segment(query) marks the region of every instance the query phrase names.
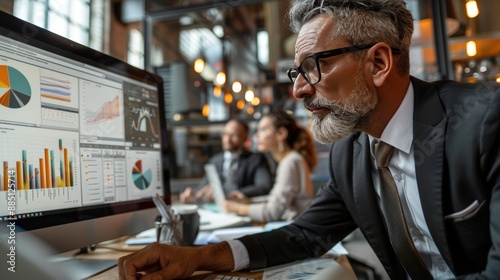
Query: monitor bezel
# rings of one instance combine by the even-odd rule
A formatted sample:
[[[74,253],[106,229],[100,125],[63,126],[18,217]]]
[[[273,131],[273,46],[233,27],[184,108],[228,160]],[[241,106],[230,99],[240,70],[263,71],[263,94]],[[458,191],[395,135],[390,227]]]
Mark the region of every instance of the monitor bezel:
[[[0,10],[0,35],[62,56],[80,62],[154,86],[158,89],[158,107],[160,116],[165,116],[164,107],[163,82],[161,77],[154,73],[131,66],[125,62],[70,40],[4,12]],[[151,199],[138,200],[97,205],[83,206],[53,211],[46,211],[43,216],[39,216],[17,219],[16,224],[20,231],[27,231],[45,233],[50,227],[65,226],[62,228],[71,229],[67,225],[74,224],[83,229],[87,227],[83,223],[90,220],[95,220],[100,224],[105,217],[116,216],[117,221],[122,218],[130,218],[140,215],[151,218],[146,224],[132,225],[123,231],[129,234],[142,230],[153,225],[155,216],[158,212],[155,205]],[[165,117],[160,117],[162,163],[163,167],[163,197],[166,203],[170,205],[170,184],[167,133],[167,126]],[[56,246],[52,244],[57,251],[65,251],[72,246]],[[90,245],[103,240],[91,240]],[[106,238],[113,234],[105,234]],[[44,233],[40,237],[44,239]]]

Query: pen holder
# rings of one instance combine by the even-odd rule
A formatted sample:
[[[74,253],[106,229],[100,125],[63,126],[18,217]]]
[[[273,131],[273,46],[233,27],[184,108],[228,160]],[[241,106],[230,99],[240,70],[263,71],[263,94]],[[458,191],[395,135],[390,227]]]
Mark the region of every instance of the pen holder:
[[[155,222],[155,226],[157,231],[157,242],[164,244],[167,244],[177,246],[183,246],[183,222],[181,218],[177,216],[172,219],[172,220],[168,222],[164,219]]]
[[[182,237],[183,245],[188,246],[193,245],[194,242],[198,234],[200,225],[200,216],[198,212],[198,206],[194,204],[178,204],[176,205],[172,205],[172,210],[176,216],[180,216],[182,223]]]

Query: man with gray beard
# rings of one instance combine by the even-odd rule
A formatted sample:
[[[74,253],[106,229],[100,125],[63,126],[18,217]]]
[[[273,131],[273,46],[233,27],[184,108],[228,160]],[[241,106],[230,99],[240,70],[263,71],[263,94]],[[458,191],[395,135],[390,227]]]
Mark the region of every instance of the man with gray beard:
[[[344,102],[340,102],[336,100],[329,100],[322,96],[306,96],[304,99],[304,104],[306,108],[323,108],[329,112],[324,116],[317,114],[312,114],[312,132],[315,140],[325,144],[334,142],[342,138],[351,134],[357,130],[370,113],[377,103],[377,95],[371,94],[363,84],[363,78],[361,72],[356,73],[355,86]]]
[[[391,279],[497,279],[500,275],[500,219],[493,214],[500,212],[500,89],[488,84],[460,84],[452,81],[424,82],[409,75],[409,51],[413,28],[413,17],[402,0],[295,0],[289,11],[290,26],[298,33],[295,49],[295,66],[288,71],[296,98],[304,99],[305,106],[313,115],[312,132],[317,141],[333,143],[330,155],[330,181],[318,191],[310,207],[291,224],[276,230],[204,247],[185,248],[154,244],[141,251],[119,260],[120,278],[133,279],[137,272],[153,272],[145,275],[167,279],[186,277],[196,270],[227,271],[268,267],[301,259],[320,256],[358,227],[374,250]]]

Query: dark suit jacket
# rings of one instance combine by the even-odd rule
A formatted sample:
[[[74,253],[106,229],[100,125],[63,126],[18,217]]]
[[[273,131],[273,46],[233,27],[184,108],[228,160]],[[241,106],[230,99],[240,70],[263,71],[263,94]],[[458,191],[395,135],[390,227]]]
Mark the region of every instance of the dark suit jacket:
[[[457,277],[467,275],[472,278],[480,275],[486,279],[500,279],[500,90],[485,84],[460,84],[448,81],[429,83],[412,78],[415,94],[414,117],[413,125],[415,162],[418,187],[424,214],[430,232],[441,254]],[[406,279],[405,274],[390,244],[376,197],[370,170],[370,153],[368,137],[365,133],[358,133],[333,144],[330,155],[330,181],[319,190],[311,206],[291,225],[272,232],[240,238],[249,252],[251,268],[274,265],[308,257],[319,256],[358,227],[372,247],[392,279]]]
[[[238,160],[238,167],[235,176],[236,183],[238,190],[248,197],[260,196],[268,194],[273,185],[273,179],[267,159],[262,153],[255,153],[248,151],[243,151]],[[225,179],[222,175],[223,171],[224,153],[220,153],[213,156],[208,162],[215,165],[220,177],[222,183],[224,184]],[[208,180],[205,176],[198,186],[198,190],[208,184]]]

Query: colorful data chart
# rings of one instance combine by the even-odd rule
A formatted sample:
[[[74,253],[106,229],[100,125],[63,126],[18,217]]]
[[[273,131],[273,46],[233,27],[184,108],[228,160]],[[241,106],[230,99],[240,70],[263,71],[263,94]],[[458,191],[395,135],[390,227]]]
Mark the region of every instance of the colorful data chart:
[[[120,117],[120,101],[119,96],[116,96],[112,101],[106,102],[99,108],[97,112],[87,112],[86,117],[86,121],[88,124],[92,124],[110,120]]]
[[[58,100],[60,101],[71,102],[71,81],[42,75],[40,83],[41,87],[41,96],[47,98]]]
[[[0,65],[0,104],[6,107],[14,109],[21,108],[28,104],[31,98],[31,87],[26,77],[18,70],[10,66]]]
[[[152,173],[151,169],[149,169],[143,170],[142,161],[143,160],[137,160],[132,170],[132,177],[135,185],[138,189],[143,190],[147,189],[150,185],[152,181]]]
[[[154,109],[146,107],[142,107],[144,108],[134,108],[132,109],[132,113],[137,116],[137,120],[132,120],[131,127],[133,130],[145,133],[150,133],[156,138],[160,137],[156,130],[155,126],[152,120],[152,116],[154,118],[156,117],[156,113]]]
[[[45,147],[43,151],[44,157],[32,159],[28,157],[28,151],[23,149],[20,155],[21,159],[16,161],[15,160],[15,165],[9,165],[9,161],[3,161],[3,178],[9,177],[9,170],[14,169],[16,176],[16,186],[17,190],[43,189],[47,188],[64,187],[70,187],[74,185],[73,163],[73,159],[68,148],[64,147],[61,139],[59,139],[59,159],[58,166],[56,163],[58,159],[55,151]],[[3,185],[0,182],[0,189],[7,191],[7,181],[4,179]]]

